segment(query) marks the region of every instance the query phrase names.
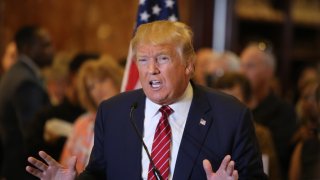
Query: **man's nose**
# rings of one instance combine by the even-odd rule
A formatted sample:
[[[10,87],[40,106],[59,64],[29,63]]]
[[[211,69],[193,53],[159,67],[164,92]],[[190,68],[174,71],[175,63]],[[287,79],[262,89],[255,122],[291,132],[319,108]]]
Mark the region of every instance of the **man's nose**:
[[[241,63],[239,71],[241,74],[245,74],[247,69],[246,65],[242,64]]]
[[[159,72],[158,66],[157,66],[156,62],[152,61],[148,64],[148,72],[151,74],[158,74]]]

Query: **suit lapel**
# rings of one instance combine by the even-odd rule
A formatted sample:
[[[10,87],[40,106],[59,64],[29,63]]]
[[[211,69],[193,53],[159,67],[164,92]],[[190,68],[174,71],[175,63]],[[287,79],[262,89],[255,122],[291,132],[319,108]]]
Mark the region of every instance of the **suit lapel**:
[[[137,125],[137,126],[139,130],[139,133],[140,131],[142,135],[144,130],[143,126],[144,128],[144,124],[145,112],[144,114],[145,108],[145,100],[146,98],[142,90],[141,89],[141,94],[139,96],[137,100],[137,101],[136,118],[136,120],[135,118]],[[140,145],[142,145],[141,142]],[[140,147],[141,149],[141,146]]]
[[[141,168],[142,144],[141,139],[135,131],[133,126],[130,121],[129,127],[128,127],[132,133],[129,135],[126,147],[130,149],[127,149],[128,157],[132,163],[129,170],[128,177],[141,177],[142,167]],[[132,120],[135,123],[139,133],[142,135],[143,133],[143,124],[144,120],[145,100],[145,96],[142,90],[138,94],[137,98],[132,101],[132,104],[136,103],[138,105],[137,106],[133,113]]]
[[[189,179],[192,171],[197,162],[197,159],[200,152],[206,136],[208,130],[212,122],[212,118],[206,114],[211,108],[205,96],[205,93],[196,86],[193,86],[194,91],[193,94],[193,98],[188,116],[183,135],[179,150],[175,167],[175,170],[173,175],[173,179]]]

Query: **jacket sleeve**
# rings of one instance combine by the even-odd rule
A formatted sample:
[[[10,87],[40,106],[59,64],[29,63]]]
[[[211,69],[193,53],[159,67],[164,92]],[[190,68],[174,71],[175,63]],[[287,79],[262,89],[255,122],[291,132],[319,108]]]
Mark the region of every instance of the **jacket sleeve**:
[[[238,170],[240,179],[257,179],[261,180],[263,179],[267,179],[267,177],[263,171],[262,157],[257,140],[251,114],[249,110],[246,107],[238,122],[236,134],[232,152],[232,157],[235,161],[236,165],[236,169]]]
[[[30,126],[32,121],[35,117],[36,113],[44,106],[49,104],[48,96],[47,96],[42,87],[41,87],[30,81],[28,81],[21,84],[14,93],[13,100],[13,106],[15,107],[20,128],[25,136],[28,132],[28,128],[32,128]]]
[[[79,174],[78,178],[76,179],[84,180],[84,179],[88,180],[95,179],[106,179],[106,175],[105,173],[106,169],[106,165],[104,155],[104,150],[105,152],[104,145],[104,133],[105,135],[104,128],[105,124],[104,122],[103,115],[102,110],[103,112],[103,106],[99,106],[99,107],[96,118],[94,129],[94,144],[90,157],[89,163],[83,172]]]

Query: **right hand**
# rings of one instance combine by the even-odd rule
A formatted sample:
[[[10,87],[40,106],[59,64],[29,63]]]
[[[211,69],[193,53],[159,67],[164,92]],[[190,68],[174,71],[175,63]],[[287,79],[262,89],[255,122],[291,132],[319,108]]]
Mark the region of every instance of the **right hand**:
[[[239,177],[238,172],[235,168],[235,162],[231,160],[231,156],[230,155],[226,155],[228,156],[225,156],[219,168],[215,173],[213,170],[210,161],[206,159],[204,160],[203,161],[203,166],[206,173],[207,179],[208,180],[238,180]]]
[[[39,151],[39,153],[40,157],[47,163],[45,163],[33,157],[28,157],[28,162],[32,164],[35,167],[29,166],[26,167],[26,171],[42,180],[74,180],[76,176],[77,172],[76,171],[76,158],[75,156],[70,159],[67,167],[64,167],[49,155],[43,151]]]

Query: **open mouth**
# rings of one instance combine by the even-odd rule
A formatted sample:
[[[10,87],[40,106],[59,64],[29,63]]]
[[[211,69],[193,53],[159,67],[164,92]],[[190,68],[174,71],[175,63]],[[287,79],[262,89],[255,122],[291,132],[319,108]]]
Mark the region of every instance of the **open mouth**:
[[[161,82],[156,80],[152,80],[149,82],[150,86],[154,89],[156,89],[160,88],[161,84]]]

